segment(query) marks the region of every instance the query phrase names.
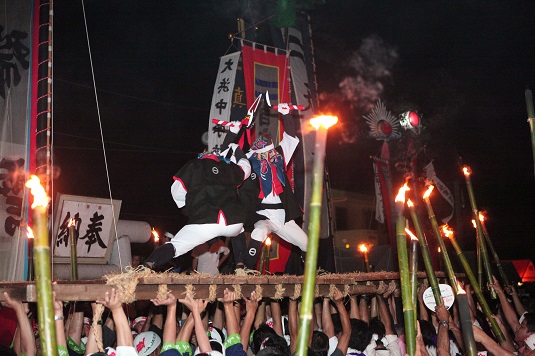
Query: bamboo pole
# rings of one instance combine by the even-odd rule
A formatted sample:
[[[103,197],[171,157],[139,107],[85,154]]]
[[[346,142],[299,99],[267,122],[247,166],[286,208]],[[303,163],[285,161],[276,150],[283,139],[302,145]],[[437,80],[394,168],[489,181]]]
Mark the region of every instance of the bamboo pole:
[[[479,212],[475,198],[470,176],[472,172],[469,166],[464,166],[462,170],[465,177],[467,189],[474,219],[475,221],[479,238],[481,253],[483,264],[483,268],[486,279],[488,283],[493,283],[493,278],[492,269],[486,246],[483,235],[483,231],[480,219],[479,218]],[[496,292],[491,287],[489,290],[492,299],[497,299]],[[485,286],[482,283],[481,286]],[[481,288],[485,289],[484,287]]]
[[[444,242],[441,235],[436,218],[429,197],[435,186],[430,185],[428,189],[424,194],[423,199],[425,203],[427,212],[436,238],[441,250],[442,255],[446,272],[452,288],[455,294],[457,294],[457,280]]]
[[[411,295],[411,301],[415,312],[413,313],[415,326],[417,322],[416,307],[418,304],[418,249],[418,238],[407,228],[405,228],[406,233],[410,236],[410,248],[411,248],[409,256],[410,265],[409,266],[410,279]]]
[[[415,207],[410,198],[407,203],[409,210],[420,246],[421,251],[428,280],[432,290],[436,304],[437,305],[442,305],[441,293],[439,285],[438,280],[435,273],[430,255],[428,244],[425,236],[423,232],[419,218],[416,212]]]
[[[484,236],[489,248],[497,267],[498,271],[503,283],[504,283],[504,286],[510,286],[510,284],[507,276],[504,271],[499,257],[493,245],[485,225],[485,218],[484,216],[480,211],[479,216],[479,220],[480,218],[483,234]]]
[[[73,217],[69,222],[68,229],[69,233],[70,253],[71,275],[71,280],[78,280],[78,276],[77,255],[77,239],[74,235],[75,227],[75,220]]]
[[[312,190],[310,209],[310,217],[308,231],[308,244],[305,264],[304,279],[301,303],[300,320],[296,350],[296,356],[306,356],[308,352],[308,344],[313,316],[313,308],[319,240],[323,184],[324,164],[327,134],[328,128],[337,122],[339,118],[322,116],[313,118],[309,121],[316,129]]]
[[[51,269],[48,227],[48,220],[47,207],[50,200],[36,175],[32,175],[26,186],[31,188],[31,192],[34,198],[34,203],[32,204],[33,214],[34,246],[34,260],[35,280],[37,292],[37,305],[39,325],[39,335],[43,354],[49,356],[53,356],[57,355],[57,349],[53,302],[52,297]]]
[[[472,219],[472,223],[475,229],[476,233],[476,248],[477,268],[478,281],[479,285],[483,285],[483,262],[482,258],[480,245],[481,243],[481,237],[478,232],[476,223],[474,219]]]
[[[478,354],[475,339],[473,332],[473,327],[469,305],[467,296],[465,291],[458,285],[457,301],[459,310],[461,327],[462,331],[466,355],[471,356],[477,356]]]
[[[397,209],[396,230],[396,234],[398,261],[399,267],[401,292],[404,318],[407,353],[410,356],[414,356],[416,349],[416,336],[415,311],[412,301],[410,279],[409,265],[407,247],[407,239],[405,231],[405,220],[403,214],[405,202],[405,191],[409,189],[406,183],[400,190],[395,200]]]
[[[446,225],[443,226],[443,231],[446,237],[449,237],[451,243],[454,248],[461,263],[469,280],[475,295],[482,309],[491,325],[492,330],[497,340],[500,344],[505,341],[505,337],[496,321],[492,316],[492,313],[488,304],[484,297],[480,287],[472,270],[463,252],[457,242],[455,238],[452,230]],[[458,290],[455,294],[458,295]]]

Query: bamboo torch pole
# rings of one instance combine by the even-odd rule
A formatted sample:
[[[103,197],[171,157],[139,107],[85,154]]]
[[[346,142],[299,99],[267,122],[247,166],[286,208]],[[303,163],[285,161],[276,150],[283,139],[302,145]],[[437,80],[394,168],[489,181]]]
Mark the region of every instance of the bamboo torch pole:
[[[411,300],[413,307],[416,310],[413,314],[415,319],[414,321],[416,326],[417,321],[416,308],[418,304],[418,252],[418,238],[411,232],[409,228],[405,228],[405,232],[410,238],[410,247],[409,262],[410,260],[409,268],[410,278],[411,296]]]
[[[415,312],[412,300],[410,284],[410,280],[409,265],[407,247],[407,237],[405,231],[405,220],[403,214],[405,202],[405,193],[409,188],[406,182],[404,185],[399,191],[395,199],[397,213],[396,226],[396,237],[399,268],[401,291],[405,328],[406,342],[407,352],[409,356],[414,356],[416,348],[416,337]]]
[[[324,164],[327,134],[328,128],[333,125],[338,121],[338,117],[327,116],[313,117],[310,122],[316,130],[312,191],[310,207],[310,217],[308,231],[308,244],[305,265],[303,289],[296,352],[296,356],[306,356],[308,352],[308,344],[312,320],[315,285],[318,252],[321,212],[323,182]]]
[[[415,207],[410,198],[407,203],[409,210],[420,246],[421,251],[428,280],[430,285],[435,299],[436,305],[441,305],[441,294],[439,285],[438,280],[435,273],[430,255],[428,244],[425,236],[422,229],[420,221],[416,212]]]
[[[429,197],[435,186],[430,185],[427,191],[423,194],[423,199],[425,203],[428,215],[436,238],[440,248],[444,263],[444,266],[451,286],[455,294],[457,294],[457,282],[453,268],[444,242],[441,235],[436,218]]]
[[[469,305],[466,293],[459,284],[458,286],[457,300],[460,317],[460,320],[464,343],[465,347],[466,355],[471,356],[477,356],[478,354],[474,335],[473,333],[472,322]]]
[[[479,212],[479,220],[481,221],[482,231],[489,248],[497,267],[498,271],[503,283],[504,283],[504,286],[510,286],[510,284],[506,274],[505,273],[501,264],[500,259],[493,245],[485,225],[485,217],[483,213]]]
[[[477,269],[477,273],[478,277],[477,277],[479,285],[483,285],[483,262],[482,258],[480,245],[481,243],[481,237],[478,232],[476,223],[474,219],[471,220],[476,232],[476,247]]]
[[[527,120],[530,126],[531,139],[532,143],[532,151],[534,162],[534,175],[535,173],[535,122],[534,124],[535,117],[535,113],[532,95],[532,93],[530,89],[526,89],[525,93],[525,97],[527,110],[528,119]]]
[[[472,210],[474,219],[476,223],[479,239],[482,259],[483,261],[484,273],[488,283],[492,283],[493,281],[492,269],[486,246],[483,235],[483,230],[481,222],[479,218],[479,212],[477,206],[473,189],[470,176],[472,172],[469,166],[464,166],[462,170],[465,177],[467,189]],[[489,290],[491,298],[495,299],[497,298],[496,293],[491,287]],[[483,289],[484,288],[482,283],[481,285]]]
[[[75,219],[71,218],[69,221],[68,228],[69,233],[70,253],[71,275],[71,280],[78,280],[77,254],[77,238],[74,233],[75,229]]]
[[[492,313],[489,306],[484,297],[480,287],[474,274],[463,252],[458,244],[455,239],[453,231],[447,225],[443,225],[442,230],[445,236],[449,238],[453,246],[469,280],[475,295],[482,309],[491,325],[492,330],[497,340],[501,345],[505,340],[504,334],[502,333],[496,320],[492,317]],[[459,295],[458,291],[456,291],[456,295]]]
[[[50,199],[41,185],[38,176],[32,175],[26,186],[31,189],[31,193],[33,196],[33,205],[32,203],[33,215],[34,245],[34,259],[35,281],[37,292],[37,305],[39,325],[39,331],[42,353],[48,356],[57,356],[57,349],[52,291],[50,260],[50,253],[48,227],[48,218],[47,209]]]

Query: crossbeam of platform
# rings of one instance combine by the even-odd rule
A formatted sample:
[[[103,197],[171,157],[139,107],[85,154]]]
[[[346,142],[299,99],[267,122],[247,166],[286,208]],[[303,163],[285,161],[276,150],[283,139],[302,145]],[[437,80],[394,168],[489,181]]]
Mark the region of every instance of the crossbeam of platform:
[[[261,291],[263,297],[300,297],[300,289],[303,282],[303,276],[283,275],[252,275],[248,276],[228,275],[209,276],[205,275],[165,274],[155,273],[138,278],[135,285],[134,300],[147,300],[156,298],[159,286],[163,285],[178,298],[183,297],[187,291],[193,291],[196,298],[208,299],[210,297],[222,297],[226,288],[239,292],[244,296],[249,296],[252,291]],[[366,273],[330,274],[318,275],[316,279],[317,289],[315,293],[319,296],[329,296],[334,286],[344,293],[355,295],[380,293],[392,280],[399,284],[399,272],[373,272]],[[58,281],[53,286],[57,299],[63,301],[88,301],[103,300],[105,293],[114,288],[121,289],[120,285],[108,283],[103,279],[98,280]],[[36,302],[37,298],[35,282],[5,282],[0,284],[0,302],[5,300],[3,292],[8,292],[13,299],[29,302]],[[418,279],[422,280],[427,278],[425,272],[418,272]],[[444,272],[436,272],[438,278],[445,278]],[[462,279],[464,275],[459,273],[458,277]]]

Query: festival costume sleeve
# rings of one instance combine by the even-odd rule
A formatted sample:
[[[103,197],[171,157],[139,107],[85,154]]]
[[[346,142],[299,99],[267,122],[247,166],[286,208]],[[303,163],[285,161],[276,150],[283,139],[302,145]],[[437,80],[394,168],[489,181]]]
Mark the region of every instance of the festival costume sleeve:
[[[251,172],[251,166],[249,161],[245,156],[239,160],[237,164],[241,169],[243,171],[243,175],[242,179],[240,183],[244,181],[250,176]]]
[[[283,155],[285,160],[285,165],[288,165],[289,162],[294,153],[296,148],[299,143],[299,139],[297,138],[294,119],[293,115],[284,115],[284,128],[283,137],[279,144],[283,151]]]
[[[192,177],[192,171],[191,166],[195,164],[195,160],[189,162],[181,169],[176,173],[174,177],[174,181],[171,188],[171,193],[173,198],[175,202],[179,208],[184,208],[186,201],[187,187]]]

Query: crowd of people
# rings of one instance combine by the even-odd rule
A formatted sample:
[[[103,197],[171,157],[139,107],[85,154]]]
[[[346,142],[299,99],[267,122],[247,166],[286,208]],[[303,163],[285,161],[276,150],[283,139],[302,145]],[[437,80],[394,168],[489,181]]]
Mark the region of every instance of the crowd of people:
[[[102,300],[91,303],[68,303],[54,300],[56,339],[59,355],[114,355],[119,356],[180,355],[187,356],[200,355],[227,356],[250,355],[292,355],[296,352],[299,318],[300,298],[272,299],[268,297],[258,298],[255,292],[243,297],[232,288],[225,288],[222,298],[210,303],[187,293],[183,296],[175,296],[169,291],[164,299],[153,299],[149,301],[137,301],[127,305],[120,302],[119,292],[114,289],[102,296]],[[320,297],[315,300],[312,326],[308,342],[308,355],[402,356],[406,354],[403,312],[399,286],[393,282],[380,294],[362,295],[345,295],[334,287],[328,297]],[[475,299],[471,297],[470,285],[463,285],[468,293],[474,337],[479,351],[495,355],[535,355],[535,313],[524,306],[516,290],[510,287],[504,290],[496,280],[488,286],[495,290],[498,297],[494,316],[507,340],[500,344],[496,341],[489,324]],[[416,342],[416,356],[465,355],[465,350],[457,303],[447,310],[444,304],[431,311],[424,304],[423,297],[425,286],[423,282],[419,288],[418,327]],[[9,334],[11,342],[2,345],[1,355],[35,355],[40,353],[35,303],[23,303],[10,297],[5,291],[0,315],[4,318],[0,326],[2,339]],[[8,328],[9,310],[16,321],[16,328]],[[105,306],[105,312],[96,312],[99,305]]]

